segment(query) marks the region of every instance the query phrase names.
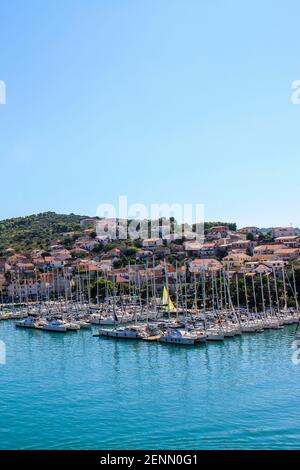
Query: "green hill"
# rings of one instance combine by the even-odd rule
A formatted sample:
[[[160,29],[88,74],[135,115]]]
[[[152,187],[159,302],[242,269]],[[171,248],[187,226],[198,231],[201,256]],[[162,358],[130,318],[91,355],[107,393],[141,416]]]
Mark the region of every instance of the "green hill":
[[[47,250],[53,241],[61,238],[62,234],[70,232],[80,232],[85,229],[80,223],[83,219],[87,219],[90,217],[72,214],[67,215],[63,214],[57,214],[54,212],[46,212],[39,214],[9,219],[0,221],[0,257],[4,254],[7,249],[11,248],[20,253],[27,253],[36,248],[40,249]],[[229,224],[222,222],[205,222],[205,233],[214,225],[228,225],[232,230],[236,230],[236,224]]]
[[[48,248],[52,241],[60,237],[62,233],[77,231],[81,231],[84,229],[80,224],[81,220],[88,217],[73,214],[65,215],[52,212],[46,212],[39,214],[9,219],[0,221],[0,255],[2,255],[6,249],[11,248],[19,252],[28,252],[35,248],[40,248],[44,249]]]

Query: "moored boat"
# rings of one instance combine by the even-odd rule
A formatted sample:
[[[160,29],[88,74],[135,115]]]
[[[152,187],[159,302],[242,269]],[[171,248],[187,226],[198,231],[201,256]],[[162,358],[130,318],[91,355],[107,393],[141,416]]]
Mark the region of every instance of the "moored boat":
[[[36,320],[31,317],[24,318],[26,319],[16,321],[16,324],[15,322],[16,327],[29,328],[35,328],[36,326]]]
[[[103,336],[110,337],[118,339],[144,339],[145,336],[147,336],[144,327],[136,326],[130,326],[126,327],[121,327],[110,329],[112,328],[100,328],[97,333],[93,335],[95,336]]]
[[[42,326],[42,330],[46,331],[55,332],[66,332],[67,330],[66,324],[60,320],[51,320],[44,325]]]
[[[165,343],[177,344],[182,345],[194,345],[197,341],[198,343],[198,338],[197,334],[177,329],[169,329],[160,337],[159,341]]]

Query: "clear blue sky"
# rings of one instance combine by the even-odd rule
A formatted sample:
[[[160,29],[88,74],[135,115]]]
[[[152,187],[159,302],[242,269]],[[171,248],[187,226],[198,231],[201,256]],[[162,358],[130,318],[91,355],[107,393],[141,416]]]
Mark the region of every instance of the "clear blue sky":
[[[207,219],[235,220],[239,225],[300,225],[299,199],[300,151],[300,106],[291,105],[291,82],[300,78],[299,16],[300,4],[298,0],[58,0],[11,0],[0,3],[0,77],[7,85],[7,105],[0,106],[1,218],[23,215],[49,210],[94,215],[98,204],[105,202],[115,203],[119,195],[127,195],[130,203],[204,203]]]

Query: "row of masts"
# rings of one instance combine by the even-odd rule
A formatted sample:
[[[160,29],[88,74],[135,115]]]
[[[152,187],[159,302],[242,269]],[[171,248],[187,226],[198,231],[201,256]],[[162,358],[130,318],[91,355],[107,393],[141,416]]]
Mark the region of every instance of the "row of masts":
[[[283,266],[281,272],[249,274],[245,273],[237,273],[233,274],[226,270],[205,270],[195,273],[176,268],[171,278],[169,275],[166,262],[164,268],[164,279],[157,279],[154,268],[149,269],[147,264],[143,277],[138,270],[124,282],[117,283],[115,274],[96,272],[93,277],[88,269],[84,274],[78,270],[75,276],[71,279],[70,273],[63,269],[52,269],[53,283],[48,285],[42,295],[37,289],[36,294],[31,296],[26,282],[21,285],[22,281],[18,275],[14,280],[17,289],[12,293],[11,305],[24,304],[29,308],[34,303],[43,305],[54,301],[57,309],[63,308],[67,305],[80,309],[84,308],[97,310],[104,313],[109,305],[115,314],[118,309],[126,312],[127,308],[135,308],[136,312],[151,312],[158,315],[163,312],[169,317],[187,316],[193,314],[209,311],[216,312],[228,311],[234,313],[244,311],[249,315],[261,312],[265,314],[269,312],[275,315],[292,307],[298,312],[299,305],[295,273],[293,265],[288,272]],[[175,309],[169,300],[164,305],[161,300],[164,287],[174,303]],[[38,285],[38,278],[36,273],[35,285]],[[64,289],[60,289],[63,280]],[[3,295],[0,303],[4,304]]]

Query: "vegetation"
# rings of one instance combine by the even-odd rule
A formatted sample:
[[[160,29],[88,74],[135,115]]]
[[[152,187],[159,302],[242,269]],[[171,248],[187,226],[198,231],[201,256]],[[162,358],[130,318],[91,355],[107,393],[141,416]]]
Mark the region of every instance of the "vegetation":
[[[35,249],[48,249],[51,244],[65,233],[72,232],[80,232],[84,229],[79,222],[87,217],[73,214],[65,215],[57,214],[53,212],[46,212],[35,215],[31,215],[26,217],[21,217],[0,221],[0,255],[4,254],[5,250],[12,249],[18,252],[29,252]],[[64,243],[67,247],[71,240],[67,238]]]
[[[228,222],[204,222],[204,231],[206,235],[212,227],[219,226],[224,226],[228,227],[228,229],[232,231],[236,231],[237,229],[237,225],[236,223]],[[196,231],[196,226],[194,223],[191,230]]]
[[[47,212],[39,214],[16,218],[0,221],[0,256],[4,255],[7,249],[11,249],[19,253],[28,253],[35,249],[48,250],[50,245],[60,239],[64,247],[68,249],[72,248],[75,240],[80,236],[84,229],[80,222],[88,217],[74,214],[65,215],[52,212]],[[137,250],[142,247],[142,240],[124,240],[112,242],[104,246],[100,246],[95,249],[95,255],[103,250],[106,252],[116,247],[125,249],[124,254],[126,258],[134,258]],[[213,226],[218,225],[226,225],[232,230],[236,230],[236,224],[223,222],[206,222],[204,227],[206,232]],[[96,232],[92,232],[89,237],[96,238]],[[176,223],[171,217],[171,226]]]
[[[212,227],[217,226],[225,226],[229,228],[229,230],[234,231],[238,230],[237,229],[237,225],[236,223],[228,222],[204,222],[204,230],[206,234]]]

